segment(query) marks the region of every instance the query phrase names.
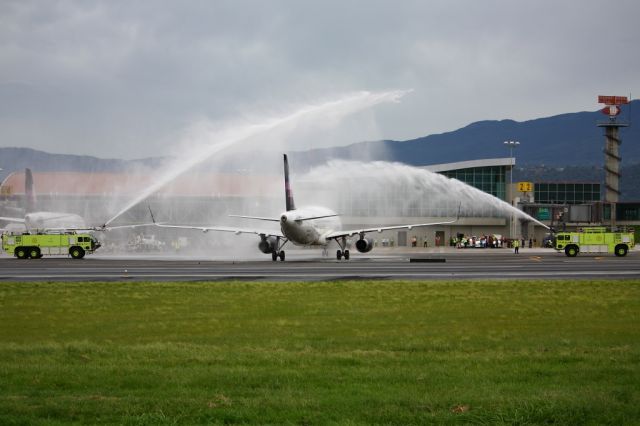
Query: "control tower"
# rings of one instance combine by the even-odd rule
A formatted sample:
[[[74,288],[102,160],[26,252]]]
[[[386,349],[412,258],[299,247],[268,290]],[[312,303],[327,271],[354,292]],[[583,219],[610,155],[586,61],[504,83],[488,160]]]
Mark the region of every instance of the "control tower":
[[[605,130],[605,163],[604,167],[605,173],[605,187],[604,202],[611,206],[611,227],[615,226],[616,222],[616,205],[619,200],[620,190],[619,182],[620,174],[620,164],[621,158],[619,154],[619,147],[622,141],[618,134],[621,127],[629,127],[628,123],[618,121],[617,118],[621,111],[620,106],[629,103],[628,97],[616,96],[598,96],[598,102],[606,105],[601,111],[605,114],[609,116],[609,121],[598,123],[598,127],[603,127]]]

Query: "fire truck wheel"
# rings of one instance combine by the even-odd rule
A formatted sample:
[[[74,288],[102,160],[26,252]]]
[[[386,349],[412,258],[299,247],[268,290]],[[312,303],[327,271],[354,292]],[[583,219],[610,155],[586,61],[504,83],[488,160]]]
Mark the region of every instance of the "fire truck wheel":
[[[17,247],[14,252],[16,257],[20,259],[25,259],[28,257],[28,253],[25,247]]]
[[[81,259],[83,258],[85,254],[84,250],[80,247],[74,246],[75,247],[71,247],[69,252],[70,252],[71,257],[75,259]]]
[[[565,247],[565,252],[566,256],[570,257],[574,257],[577,256],[578,252],[578,247],[574,245],[569,245]]]
[[[41,257],[42,257],[41,254],[40,249],[37,247],[31,247],[29,250],[29,257],[33,259],[37,259]]]
[[[626,246],[622,244],[620,244],[615,247],[615,255],[619,257],[627,256],[626,255],[628,250]]]

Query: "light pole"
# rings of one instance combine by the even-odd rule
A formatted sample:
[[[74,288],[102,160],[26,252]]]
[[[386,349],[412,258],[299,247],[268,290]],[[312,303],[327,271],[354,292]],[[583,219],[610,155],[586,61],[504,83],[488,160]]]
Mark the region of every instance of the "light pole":
[[[510,177],[509,194],[510,204],[514,207],[513,184],[513,167],[515,163],[515,160],[513,156],[513,149],[519,146],[520,142],[516,141],[504,141],[504,145],[509,148],[511,164],[510,165]],[[515,236],[515,218],[512,211],[510,215],[510,236],[512,240]]]

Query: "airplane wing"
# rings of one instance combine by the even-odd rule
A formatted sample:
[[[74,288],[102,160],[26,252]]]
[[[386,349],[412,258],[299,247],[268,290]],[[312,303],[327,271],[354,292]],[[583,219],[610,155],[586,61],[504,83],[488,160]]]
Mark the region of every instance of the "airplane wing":
[[[210,231],[235,233],[237,235],[244,233],[258,235],[279,237],[284,238],[283,234],[280,232],[242,228],[218,226],[204,226],[182,225],[170,225],[157,222],[150,206],[149,205],[149,210],[153,224],[158,227],[180,229],[190,229],[199,230],[205,233]],[[273,221],[269,218],[263,218],[251,217],[254,219]]]
[[[253,216],[233,215],[227,215],[230,217],[248,219],[264,221],[277,222],[281,221],[280,220],[279,218],[275,218],[261,217]]]
[[[276,222],[280,222],[280,218],[276,218],[258,217],[254,216],[232,215],[227,215],[230,217],[256,220]],[[329,214],[325,215],[315,216],[303,217],[297,218],[298,221],[313,220],[326,218],[333,217],[337,217],[339,214]]]
[[[403,229],[409,229],[430,226],[448,224],[454,223],[458,221],[460,217],[461,208],[461,204],[460,202],[456,218],[452,220],[436,222],[417,224],[400,225],[358,229],[354,230],[344,230],[332,232],[324,236],[327,240],[334,239],[356,235],[364,236],[364,234],[371,232],[381,232],[386,230]]]
[[[285,236],[280,232],[276,232],[272,231],[243,228],[230,227],[216,226],[204,226],[182,225],[170,225],[158,223],[155,223],[155,226],[165,228],[186,229],[190,229],[199,230],[206,233],[210,231],[223,232],[227,232],[234,233],[238,235],[244,233],[257,235],[272,236],[282,238]]]
[[[324,236],[328,239],[334,239],[344,237],[350,237],[354,235],[363,235],[370,232],[381,232],[386,230],[403,229],[410,229],[414,228],[455,223],[458,219],[454,220],[444,221],[419,224],[397,225],[393,226],[386,226],[371,228],[366,228],[351,230],[344,230],[332,232]]]

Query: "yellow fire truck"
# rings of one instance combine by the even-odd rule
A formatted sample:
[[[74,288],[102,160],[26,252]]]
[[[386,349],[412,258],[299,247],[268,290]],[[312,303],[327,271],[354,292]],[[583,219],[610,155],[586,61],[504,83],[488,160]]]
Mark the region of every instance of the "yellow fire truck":
[[[575,232],[561,232],[556,234],[555,250],[565,252],[566,256],[575,257],[579,252],[586,253],[613,253],[617,256],[625,256],[628,252],[635,244],[633,231],[609,231],[604,227],[591,227],[582,229]]]
[[[92,234],[84,233],[66,232],[68,233],[44,233],[32,234],[6,233],[2,235],[2,248],[9,254],[21,259],[31,258],[36,259],[40,258],[44,255],[69,255],[75,259],[81,259],[87,254],[91,254],[100,247],[100,243]]]

